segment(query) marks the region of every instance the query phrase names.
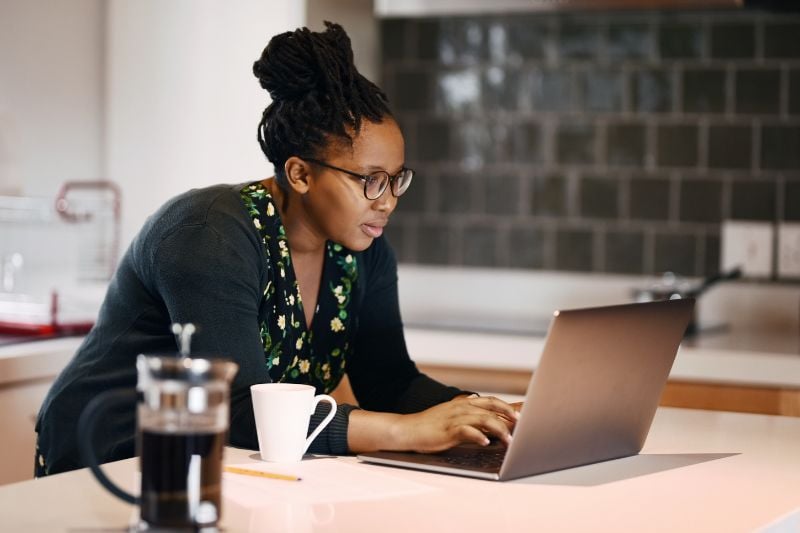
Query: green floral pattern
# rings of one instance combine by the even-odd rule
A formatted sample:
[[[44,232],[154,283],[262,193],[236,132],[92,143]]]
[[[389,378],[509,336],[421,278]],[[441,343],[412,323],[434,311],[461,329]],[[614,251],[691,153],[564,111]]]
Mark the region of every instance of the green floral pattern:
[[[259,181],[245,186],[239,193],[259,233],[269,269],[268,281],[263,292],[264,302],[269,312],[267,319],[260,324],[260,335],[265,357],[265,365],[272,381],[309,384],[315,386],[318,392],[330,393],[337,386],[344,374],[352,329],[352,321],[350,311],[351,295],[358,278],[358,269],[355,255],[341,245],[327,242],[320,291],[311,329],[306,328],[302,299],[294,272],[286,233],[270,193]]]

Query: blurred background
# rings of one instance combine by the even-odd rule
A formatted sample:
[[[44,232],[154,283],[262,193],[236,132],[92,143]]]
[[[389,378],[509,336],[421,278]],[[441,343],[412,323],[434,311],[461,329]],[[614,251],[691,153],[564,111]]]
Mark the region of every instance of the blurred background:
[[[252,65],[272,35],[306,25],[321,30],[325,19],[341,23],[351,37],[359,70],[384,88],[407,140],[407,165],[418,172],[386,230],[400,261],[400,295],[408,348],[424,372],[467,390],[524,393],[554,309],[702,294],[692,332],[682,346],[661,404],[800,416],[800,17],[797,2],[720,0],[73,0],[0,0],[0,422],[11,434],[0,483],[29,478],[34,416],[47,388],[92,325],[115,264],[147,217],[169,198],[190,188],[265,178],[273,174],[256,141],[256,126],[269,99],[252,74]],[[41,344],[27,341],[51,336],[68,336]]]
[[[251,64],[272,35],[304,24],[319,29],[326,18],[342,23],[353,39],[358,68],[385,88],[406,135],[408,164],[418,170],[418,180],[402,202],[388,233],[404,263],[647,275],[671,270],[687,276],[706,276],[749,259],[745,276],[765,280],[800,280],[800,260],[790,255],[800,210],[800,14],[735,6],[710,9],[641,9],[576,10],[531,8],[537,2],[373,2],[369,0],[239,1],[232,4],[210,1],[2,0],[0,14],[0,195],[45,198],[49,207],[66,181],[112,181],[119,189],[97,191],[93,200],[112,222],[114,195],[119,194],[119,251],[123,250],[146,217],[168,198],[187,189],[220,182],[240,182],[272,174],[255,141],[255,125],[269,98],[251,74]],[[778,234],[786,228],[787,255],[782,266]],[[2,255],[14,253],[7,237]],[[714,7],[720,0],[693,4]]]

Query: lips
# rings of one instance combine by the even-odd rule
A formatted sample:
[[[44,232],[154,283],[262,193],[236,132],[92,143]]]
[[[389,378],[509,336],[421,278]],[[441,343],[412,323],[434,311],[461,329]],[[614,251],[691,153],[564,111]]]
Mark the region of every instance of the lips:
[[[377,238],[381,236],[383,232],[384,228],[388,221],[386,220],[382,220],[378,221],[372,221],[368,223],[365,223],[360,226],[363,232],[367,235],[372,238]]]

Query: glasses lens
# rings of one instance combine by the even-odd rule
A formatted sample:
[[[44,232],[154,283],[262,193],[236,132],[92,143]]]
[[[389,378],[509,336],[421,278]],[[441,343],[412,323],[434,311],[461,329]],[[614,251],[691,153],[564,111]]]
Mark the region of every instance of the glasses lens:
[[[397,197],[401,196],[409,187],[412,181],[414,171],[410,169],[403,169],[395,178],[393,185],[393,194]]]
[[[380,197],[385,190],[389,182],[389,177],[387,173],[383,172],[379,172],[369,176],[369,178],[365,182],[365,193],[368,199],[374,200]]]

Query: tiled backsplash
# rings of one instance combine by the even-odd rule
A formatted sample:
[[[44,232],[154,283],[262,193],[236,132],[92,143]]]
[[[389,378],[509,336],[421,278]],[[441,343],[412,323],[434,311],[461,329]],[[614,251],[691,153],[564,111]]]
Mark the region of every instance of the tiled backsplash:
[[[705,275],[719,269],[721,221],[725,220],[800,221],[800,15],[742,11],[717,12],[647,12],[530,14],[386,20],[382,21],[383,84],[407,139],[407,164],[417,170],[415,182],[401,201],[387,232],[402,262],[637,274],[672,270],[687,275]]]

